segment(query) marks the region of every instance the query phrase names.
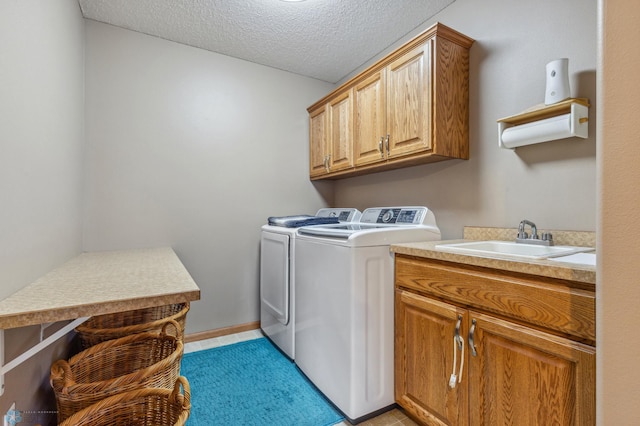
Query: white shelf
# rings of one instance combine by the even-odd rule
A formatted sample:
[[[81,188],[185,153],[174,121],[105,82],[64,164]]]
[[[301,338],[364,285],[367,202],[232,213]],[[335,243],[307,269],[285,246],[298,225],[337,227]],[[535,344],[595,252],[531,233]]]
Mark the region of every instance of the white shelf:
[[[498,124],[498,143],[501,148],[512,149],[522,146],[572,137],[588,138],[588,116],[589,100],[584,98],[572,98],[550,105],[540,105],[516,115],[497,120]]]

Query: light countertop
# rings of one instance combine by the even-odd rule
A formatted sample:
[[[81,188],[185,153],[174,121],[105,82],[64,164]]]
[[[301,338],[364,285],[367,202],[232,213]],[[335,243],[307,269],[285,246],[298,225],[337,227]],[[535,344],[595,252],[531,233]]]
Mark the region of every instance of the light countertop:
[[[516,230],[496,228],[465,227],[464,240],[430,241],[412,243],[396,244],[391,246],[391,252],[406,255],[475,266],[553,278],[568,280],[595,286],[596,280],[596,270],[595,266],[567,263],[563,263],[545,259],[527,259],[496,255],[466,255],[448,252],[437,249],[436,245],[446,243],[455,243],[482,240],[502,240],[509,241],[511,235],[515,235]],[[595,234],[591,232],[552,231],[557,244],[591,247],[595,246]]]
[[[92,316],[177,303],[200,300],[200,290],[171,247],[136,250],[93,252],[84,253],[76,257],[10,296],[0,301],[0,329],[6,329]]]

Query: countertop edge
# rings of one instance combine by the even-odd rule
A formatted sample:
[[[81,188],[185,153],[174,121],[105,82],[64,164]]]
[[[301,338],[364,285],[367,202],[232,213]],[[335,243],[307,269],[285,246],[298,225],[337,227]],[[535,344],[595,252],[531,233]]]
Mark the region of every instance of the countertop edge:
[[[436,244],[451,243],[457,243],[473,241],[468,239],[460,239],[456,240],[450,240],[395,244],[390,247],[392,253],[475,266],[558,279],[573,281],[596,286],[596,274],[595,267],[585,265],[567,264],[541,259],[527,259],[517,260],[504,258],[497,256],[476,256],[459,254],[442,251],[435,248]]]
[[[8,329],[62,321],[72,320],[83,317],[88,317],[140,309],[177,303],[190,302],[200,300],[200,290],[140,298],[116,300],[95,304],[67,306],[48,310],[34,311],[23,313],[14,313],[6,315],[0,315],[0,329]]]

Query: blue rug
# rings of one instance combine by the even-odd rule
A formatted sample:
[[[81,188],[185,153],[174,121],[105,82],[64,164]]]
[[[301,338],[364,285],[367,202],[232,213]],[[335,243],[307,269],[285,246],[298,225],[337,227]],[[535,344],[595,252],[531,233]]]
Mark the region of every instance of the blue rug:
[[[192,409],[187,426],[212,426],[216,425],[235,426],[327,426],[340,422],[343,418],[298,370],[293,363],[286,358],[265,338],[260,338],[226,346],[184,354],[181,366],[181,375],[186,376],[190,384]]]

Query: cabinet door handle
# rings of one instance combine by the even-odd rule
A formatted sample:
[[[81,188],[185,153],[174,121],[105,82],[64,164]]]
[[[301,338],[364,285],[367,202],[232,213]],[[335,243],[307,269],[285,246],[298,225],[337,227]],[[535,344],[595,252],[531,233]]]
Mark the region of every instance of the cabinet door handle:
[[[326,155],[324,161],[325,169],[327,173],[330,171],[330,166],[329,168],[330,160],[330,155]]]
[[[476,325],[476,321],[474,318],[472,321],[472,325],[470,329],[468,339],[468,343],[470,347],[472,356],[477,356],[477,352],[475,346],[474,340],[474,336]]]
[[[462,315],[458,315],[458,320],[456,324],[454,337],[453,340],[453,366],[452,373],[449,380],[449,387],[453,389],[456,387],[457,383],[460,383],[462,379],[462,375],[464,364],[464,344],[463,339],[460,334],[460,328],[462,320]],[[461,353],[461,357],[460,366],[457,375],[456,373],[457,359],[457,355],[458,349]]]
[[[381,158],[384,158],[384,151],[383,149],[384,137],[381,137],[378,146],[379,146],[379,150],[381,155]]]
[[[462,319],[462,315],[458,315],[458,319],[455,327],[455,331],[454,340],[457,344],[458,348],[458,350],[462,350],[463,348],[463,342],[462,338],[460,334],[460,331]]]
[[[388,134],[387,133],[385,143],[387,155],[388,158],[390,154],[390,145],[389,147],[390,141],[390,135]]]

